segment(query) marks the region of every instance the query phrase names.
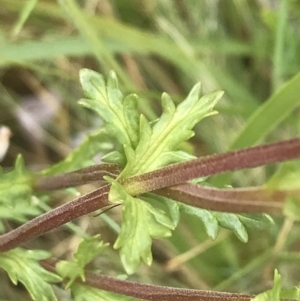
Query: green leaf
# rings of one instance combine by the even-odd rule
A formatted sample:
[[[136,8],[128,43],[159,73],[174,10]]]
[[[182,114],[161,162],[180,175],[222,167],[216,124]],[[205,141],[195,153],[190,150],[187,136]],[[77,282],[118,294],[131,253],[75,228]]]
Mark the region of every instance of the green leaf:
[[[142,115],[140,119],[140,139],[138,145],[134,151],[135,155],[130,158],[127,157],[127,165],[119,177],[122,178],[148,172],[164,166],[170,163],[178,162],[191,158],[183,152],[178,153],[178,148],[181,143],[191,138],[194,134],[192,128],[201,120],[205,117],[214,114],[212,110],[223,94],[223,92],[214,92],[207,94],[200,98],[199,96],[201,87],[199,82],[193,88],[185,100],[176,107],[173,101],[169,95],[164,92],[162,96],[162,106],[163,112],[161,117],[151,126],[147,120]]]
[[[219,227],[222,227],[231,230],[242,242],[246,243],[248,240],[248,236],[246,228],[253,229],[262,229],[267,228],[274,224],[272,218],[268,215],[264,214],[244,215],[227,213],[210,211],[194,207],[184,204],[180,204],[180,210],[186,214],[193,215],[200,219],[203,223],[207,233],[210,238],[215,239],[217,236]]]
[[[195,216],[200,219],[203,223],[206,231],[209,237],[213,239],[217,237],[218,232],[219,224],[216,218],[213,214],[213,212],[206,210],[194,207],[184,204],[180,204],[180,208],[181,212],[183,212],[187,214]]]
[[[171,232],[175,227],[176,216],[171,220],[164,211],[154,207],[141,199],[135,198],[128,194],[121,184],[111,179],[112,185],[109,197],[110,202],[123,202],[123,221],[121,231],[115,243],[114,248],[120,249],[120,254],[121,260],[125,269],[128,274],[133,274],[143,260],[146,265],[151,265],[152,261],[152,255],[151,250],[152,238],[166,237],[171,236]]]
[[[101,253],[102,253],[104,249],[109,245],[102,242],[104,241],[100,241],[100,235],[95,235],[95,236],[87,238],[86,238],[80,243],[77,251],[74,255],[74,258],[82,268],[83,267],[85,266],[97,256]]]
[[[0,267],[4,269],[7,273],[13,283],[16,284],[19,282],[23,283],[26,288],[33,299],[39,301],[55,301],[57,300],[50,283],[60,282],[61,278],[57,275],[47,271],[39,265],[38,261],[51,257],[49,253],[45,251],[37,250],[33,251],[29,250],[25,250],[20,248],[17,248],[7,252],[0,253]]]
[[[117,165],[121,166],[125,166],[126,164],[126,159],[124,153],[123,151],[123,153],[119,151],[113,151],[103,156],[101,159],[103,162],[119,164]]]
[[[271,216],[267,214],[250,214],[248,215],[240,214],[238,215],[237,215],[246,228],[260,230],[265,229],[269,229],[272,225],[273,227],[275,223]]]
[[[199,96],[201,87],[200,84],[195,85],[185,100],[176,107],[173,101],[169,95],[164,92],[162,96],[162,106],[163,112],[160,118],[150,123],[143,115],[139,116],[137,109],[138,104],[136,95],[130,95],[124,98],[118,87],[118,83],[115,73],[111,71],[106,82],[102,75],[94,71],[86,69],[82,69],[80,73],[80,79],[86,98],[79,101],[80,104],[95,111],[103,120],[108,133],[116,139],[123,150],[106,155],[105,160],[116,163],[122,163],[126,162],[126,166],[120,175],[119,179],[139,174],[153,170],[171,163],[179,162],[192,158],[189,154],[178,150],[181,143],[191,138],[194,134],[192,128],[202,119],[207,116],[214,114],[213,109],[216,104],[223,94],[223,92],[212,92],[200,98]]]
[[[106,129],[112,136],[116,138],[121,145],[127,144],[133,148],[136,146],[139,138],[139,116],[137,110],[137,96],[133,94],[124,98],[118,87],[118,83],[116,75],[113,71],[110,72],[107,83],[102,75],[94,71],[87,69],[82,69],[80,72],[80,81],[85,94],[87,98],[79,100],[79,104],[93,110],[102,118],[106,125]]]
[[[191,159],[192,156],[180,150],[180,145],[194,135],[192,128],[204,117],[214,114],[213,109],[216,104],[224,92],[214,92],[200,97],[201,83],[195,85],[185,100],[176,107],[170,96],[164,92],[162,96],[162,106],[163,112],[160,118],[152,122],[148,121],[143,115],[139,116],[137,109],[137,99],[135,95],[130,95],[124,98],[118,87],[117,79],[114,72],[110,72],[107,82],[102,75],[90,70],[84,69],[80,73],[80,79],[86,98],[80,100],[80,104],[95,111],[104,120],[106,130],[119,142],[120,150],[107,154],[104,160],[120,164],[125,167],[119,176],[117,180],[151,171],[171,163],[180,162]],[[110,201],[114,202],[119,201],[123,202],[123,222],[121,232],[114,246],[115,248],[120,249],[120,254],[123,265],[128,274],[132,274],[143,260],[148,265],[152,263],[151,245],[153,237],[163,237],[170,236],[172,231],[177,225],[179,218],[178,205],[169,200],[156,197],[150,194],[140,199],[130,196],[122,186],[115,181],[107,179],[112,185],[109,196]],[[233,215],[228,217],[220,216],[219,221],[223,226],[234,230],[243,241],[247,240],[247,234],[238,218]],[[216,236],[216,231],[210,235]]]
[[[32,186],[34,178],[33,173],[26,169],[24,165],[24,162],[21,156],[18,156],[15,165],[15,169],[9,172],[4,173],[0,166],[0,219],[11,219],[17,221],[22,222],[26,221],[28,216],[34,216],[42,212],[35,207],[32,201]],[[4,230],[4,227],[0,220],[0,230]]]
[[[248,240],[248,234],[245,227],[237,215],[230,213],[213,212],[220,225],[221,226],[234,232],[234,233],[242,242],[246,243]]]
[[[82,143],[74,150],[62,161],[58,163],[53,165],[47,169],[42,172],[43,175],[51,175],[66,172],[68,172],[85,167],[94,164],[92,160],[95,156],[104,151],[111,150],[113,147],[113,145],[109,138],[109,136],[102,127],[101,129],[93,133],[87,135]]]
[[[300,287],[298,286],[294,287],[290,289],[287,289],[281,290],[280,297],[286,299],[300,300]]]
[[[85,286],[80,284],[74,283],[71,287],[72,292],[74,296],[74,300],[77,301],[120,301],[118,300],[123,301],[138,300],[137,299],[105,291],[94,288],[89,286]]]
[[[279,301],[283,298],[289,298],[295,300],[300,300],[300,290],[299,286],[291,289],[286,289],[282,290],[282,278],[280,274],[279,274],[277,270],[275,270],[274,275],[274,283],[273,288],[267,291],[262,293],[251,299],[251,301]]]
[[[275,270],[274,279],[274,284],[272,289],[262,293],[251,299],[251,301],[280,301],[280,293],[282,285],[282,278],[279,274],[277,270]]]
[[[172,222],[174,227],[175,228],[178,224],[180,217],[180,212],[178,203],[166,197],[161,196],[150,193],[143,194],[141,198],[156,208],[166,213],[166,214]]]
[[[39,202],[36,198],[32,198],[32,202],[31,200],[28,204],[27,201],[21,201],[16,204],[12,206],[5,204],[0,204],[0,232],[4,232],[5,230],[4,224],[1,221],[1,219],[8,219],[23,223],[27,221],[29,217],[34,216],[36,216],[42,213],[42,210],[38,207],[35,205],[36,201]]]
[[[64,278],[70,279],[66,286],[68,289],[79,276],[85,282],[85,272],[84,270],[85,266],[101,253],[106,248],[108,244],[104,244],[103,241],[99,240],[100,234],[95,236],[83,239],[79,245],[77,250],[74,254],[74,261],[60,261],[56,266],[57,271],[59,275],[60,275]]]
[[[33,176],[31,172],[24,167],[24,162],[21,156],[18,157],[15,164],[15,170],[5,173],[0,168],[0,203],[3,203],[11,205],[15,204],[19,201],[25,200],[28,202],[30,201],[32,190]]]

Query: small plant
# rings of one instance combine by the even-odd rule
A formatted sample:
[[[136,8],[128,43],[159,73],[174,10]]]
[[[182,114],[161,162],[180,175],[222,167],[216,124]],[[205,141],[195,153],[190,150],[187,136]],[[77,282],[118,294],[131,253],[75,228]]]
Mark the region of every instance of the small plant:
[[[66,288],[70,289],[75,300],[125,300],[129,297],[149,300],[251,300],[252,295],[173,288],[149,285],[119,279],[88,271],[85,267],[108,246],[97,236],[83,238],[72,261],[56,260],[47,251],[22,249],[24,243],[77,218],[100,209],[105,210],[114,206],[122,206],[123,222],[114,248],[119,250],[121,261],[127,274],[133,274],[142,263],[150,266],[152,262],[151,239],[171,236],[178,223],[181,212],[197,216],[204,223],[207,234],[214,240],[217,236],[219,226],[232,230],[241,241],[248,242],[247,228],[259,228],[268,227],[274,222],[268,214],[284,214],[293,218],[298,218],[300,189],[298,183],[299,171],[291,172],[290,168],[285,168],[266,184],[260,187],[236,188],[217,188],[206,185],[206,178],[221,173],[297,159],[300,155],[300,138],[200,158],[196,158],[182,149],[182,143],[194,136],[193,127],[204,118],[215,114],[214,107],[222,96],[223,92],[213,92],[200,97],[201,84],[195,85],[185,100],[176,107],[169,94],[162,94],[162,116],[151,122],[138,113],[139,100],[135,93],[124,97],[119,89],[115,73],[111,71],[106,82],[103,76],[91,70],[83,69],[79,75],[86,98],[79,100],[80,104],[96,112],[104,122],[103,127],[96,132],[87,136],[86,140],[63,161],[37,174],[25,169],[22,158],[18,157],[14,171],[0,174],[0,218],[24,222],[31,216],[37,216],[17,228],[0,236],[0,265],[8,274],[13,283],[22,282],[34,300],[57,300],[51,284],[66,281]],[[102,180],[100,188],[45,213],[33,202],[43,192],[73,187]],[[299,287],[288,291],[281,290],[281,277],[275,271],[275,284],[272,290],[257,296],[252,300],[278,300],[282,298],[299,298]],[[102,157],[103,164],[92,165],[93,156],[104,151],[108,152]],[[0,224],[2,231],[5,224]]]

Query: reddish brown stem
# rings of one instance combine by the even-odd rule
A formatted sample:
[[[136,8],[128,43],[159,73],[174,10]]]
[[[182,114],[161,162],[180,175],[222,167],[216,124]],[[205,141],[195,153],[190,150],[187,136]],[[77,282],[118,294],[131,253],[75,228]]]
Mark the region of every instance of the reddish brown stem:
[[[144,284],[136,282],[117,279],[108,276],[92,274],[93,273],[86,273],[86,282],[81,284],[83,284],[100,289],[145,300],[154,301],[192,301],[196,300],[203,301],[249,301],[253,296],[246,294],[242,294],[219,292],[177,288],[154,285]]]
[[[110,185],[105,185],[73,201],[60,206],[24,224],[18,228],[0,236],[0,252],[7,251],[18,246],[27,241],[58,227],[80,216],[82,216],[111,204],[108,200],[108,194],[110,189]]]
[[[109,276],[91,273],[92,272],[85,272],[86,281],[84,282],[79,279],[76,281],[84,285],[115,293],[150,301],[192,301],[196,300],[201,301],[249,301],[255,296],[248,294],[244,294],[221,292],[206,291],[202,290],[188,289],[168,287],[156,285],[142,284],[137,282],[125,280],[117,279]],[[52,272],[56,272],[55,266],[58,261],[59,260],[51,259],[41,261],[44,268]],[[283,301],[294,301],[291,299],[283,299]]]
[[[45,191],[62,189],[70,187],[74,187],[86,184],[97,181],[103,180],[103,176],[109,176],[115,178],[119,174],[120,170],[119,166],[116,164],[109,164],[105,163],[91,166],[78,170],[71,172],[55,175],[43,176],[38,178],[34,186],[34,191]]]
[[[260,212],[278,214],[282,213],[283,206],[287,196],[300,196],[300,190],[283,191],[285,190],[269,190],[262,187],[243,188],[233,189],[221,189],[209,187],[205,187],[193,184],[187,183],[161,189],[154,191],[154,193],[167,197],[185,204],[204,209],[224,212],[239,213],[256,213]]]
[[[135,195],[140,194],[178,184],[185,182],[194,178],[212,175],[219,173],[258,166],[298,158],[300,157],[300,138],[290,140],[227,153],[207,157],[169,166],[152,172],[126,179],[122,182],[130,194]],[[104,207],[110,204],[108,201],[109,185],[106,185],[76,200],[54,209],[36,218],[16,229],[10,232],[0,236],[0,251],[6,251],[42,234],[68,222],[78,217]],[[193,195],[188,195],[187,191],[183,189],[182,196],[186,193],[186,197],[190,197],[191,202],[194,202],[195,206],[199,200],[196,196],[199,191]],[[219,206],[211,207],[217,211],[222,209],[226,205],[222,204]],[[212,206],[207,202],[202,206]],[[251,205],[251,201],[244,208]],[[172,197],[176,200],[176,194]],[[275,204],[274,210],[278,210]],[[235,206],[239,205],[235,202]]]
[[[214,155],[168,166],[151,172],[129,178],[124,180],[124,185],[130,194],[135,195],[183,183],[196,178],[214,175],[226,172],[255,167],[300,158],[300,138],[293,139],[272,144],[259,146],[241,150],[233,151],[222,154]]]
[[[177,288],[154,285],[144,284],[132,281],[117,279],[109,276],[91,273],[92,272],[85,272],[86,281],[84,282],[78,279],[77,282],[84,285],[119,294],[150,301],[192,301],[196,300],[203,301],[249,301],[254,295],[220,292],[207,291],[201,290]],[[51,259],[40,261],[43,267],[52,272],[56,272],[55,266],[58,261],[59,260]]]

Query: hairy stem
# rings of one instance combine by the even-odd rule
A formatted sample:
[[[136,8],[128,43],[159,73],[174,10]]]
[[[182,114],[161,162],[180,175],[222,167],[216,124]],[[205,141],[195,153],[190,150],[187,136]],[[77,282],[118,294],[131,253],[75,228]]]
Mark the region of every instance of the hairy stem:
[[[85,274],[85,283],[78,278],[77,283],[84,285],[115,293],[145,300],[154,301],[190,301],[194,300],[205,301],[249,301],[254,295],[220,292],[207,291],[201,290],[176,288],[154,285],[144,284],[132,281],[117,279],[110,276],[97,274],[86,271]],[[40,261],[43,267],[52,272],[56,272],[55,266],[58,261],[59,260],[51,259]]]
[[[78,170],[71,172],[55,175],[43,176],[37,179],[33,187],[35,191],[45,191],[63,189],[71,187],[75,187],[97,181],[103,180],[103,176],[109,176],[113,178],[116,178],[120,171],[119,165],[115,164],[109,164],[103,163],[105,164],[100,164],[91,166]]]
[[[260,146],[197,159],[182,163],[171,165],[155,171],[126,179],[121,182],[131,195],[136,195],[183,183],[194,178],[212,175],[219,173],[258,166],[295,159],[300,157],[300,138],[293,139],[268,145]],[[20,245],[29,240],[47,232],[72,220],[80,216],[84,215],[111,204],[108,200],[110,185],[106,185],[73,201],[63,205],[48,212],[5,234],[0,236],[0,251],[6,251]],[[262,212],[269,209],[273,212],[278,213],[282,205],[274,200],[269,204],[254,202],[249,199],[242,202],[233,201],[231,205],[225,204],[229,201],[229,197],[223,202],[215,196],[218,191],[214,191],[215,197],[210,191],[210,196],[207,195],[208,190],[195,187],[189,191],[190,186],[183,186],[178,187],[176,194],[176,188],[169,188],[162,193],[166,193],[172,198],[202,208],[212,208],[210,210],[235,212],[234,209],[238,208],[244,212]],[[61,187],[57,178],[54,178],[54,182],[48,185],[46,181],[37,182],[36,188],[43,189],[50,189],[54,187]],[[72,179],[73,173],[85,175],[86,169],[68,174]],[[115,176],[115,172],[107,171],[100,172],[102,176],[110,173]],[[98,180],[99,173],[96,172],[97,177],[91,176]],[[202,194],[206,192],[206,197]],[[260,210],[256,207],[260,205]]]
[[[91,192],[73,201],[60,206],[44,214],[39,216],[17,228],[7,233],[0,236],[0,252],[4,252],[21,245],[23,243],[38,236],[56,228],[76,218],[87,214],[96,210],[107,206],[111,204],[108,200],[108,194],[110,189],[110,185],[106,185]]]
[[[203,209],[225,212],[238,213],[256,213],[261,212],[273,214],[278,214],[282,213],[283,206],[285,201],[288,196],[294,196],[299,198],[300,194],[300,190],[271,190],[260,187],[256,187],[232,189],[221,189],[203,186],[187,183],[161,189],[154,191],[154,193],[167,197],[185,204]]]
[[[130,194],[135,195],[183,183],[196,178],[214,175],[226,172],[248,168],[252,168],[264,165],[286,161],[300,158],[300,138],[293,139],[279,142],[273,144],[265,145],[214,155],[196,159],[181,163],[175,164],[147,173],[129,178],[124,180],[124,186]]]
[[[155,285],[144,284],[132,281],[117,279],[110,276],[97,274],[86,271],[85,274],[86,281],[84,282],[79,279],[75,282],[88,286],[111,292],[150,301],[192,301],[196,300],[201,301],[249,301],[255,296],[248,294],[218,292],[201,290],[178,288]],[[56,271],[55,266],[58,260],[54,259],[49,259],[41,261],[42,266],[48,270],[55,273]],[[281,301],[294,301],[291,299],[284,299]]]

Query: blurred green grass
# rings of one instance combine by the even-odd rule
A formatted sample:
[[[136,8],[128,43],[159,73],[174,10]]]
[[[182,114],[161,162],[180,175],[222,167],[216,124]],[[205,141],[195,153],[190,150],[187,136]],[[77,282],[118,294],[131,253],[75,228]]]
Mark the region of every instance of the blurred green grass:
[[[4,167],[11,167],[17,153],[22,153],[28,166],[40,169],[63,158],[86,133],[99,126],[99,121],[89,112],[78,106],[77,102],[82,96],[78,78],[80,68],[87,67],[105,74],[112,68],[117,72],[123,93],[137,92],[141,98],[140,110],[151,120],[160,114],[160,95],[164,90],[180,101],[197,81],[202,81],[204,92],[223,89],[226,93],[217,108],[220,114],[207,119],[196,127],[196,134],[189,147],[198,156],[256,144],[260,142],[271,142],[298,136],[300,131],[299,115],[300,27],[300,7],[297,1],[287,0],[194,1],[112,0],[99,1],[95,0],[77,1],[72,0],[46,1],[0,0],[0,124],[8,125],[14,133],[9,153],[3,163]],[[271,255],[283,222],[278,218],[275,227],[267,231],[250,233],[249,244],[243,245],[231,235],[200,253],[171,273],[165,270],[166,260],[201,244],[208,239],[202,225],[196,220],[183,218],[179,228],[170,240],[156,242],[153,248],[156,261],[153,269],[142,268],[135,279],[154,283],[210,289],[216,287],[223,290],[255,292],[267,289],[273,276],[270,272],[275,265],[281,269],[286,283],[291,285],[299,281],[298,257],[291,261],[276,259]],[[26,105],[29,96],[39,102],[44,102],[48,95],[51,103],[59,102],[60,106],[49,118],[48,122],[41,124],[43,135],[32,138],[33,133],[24,130],[18,111]],[[235,173],[231,181],[235,186],[263,184],[276,169],[273,167]],[[286,252],[299,250],[299,225],[295,224],[282,250]],[[57,253],[59,241],[64,235],[48,234],[49,244]],[[0,298],[13,298],[15,292],[13,288],[0,289]],[[213,179],[214,183],[220,185],[230,182],[229,175]],[[108,254],[112,261],[117,260],[115,252]],[[0,288],[8,284],[0,280]]]

